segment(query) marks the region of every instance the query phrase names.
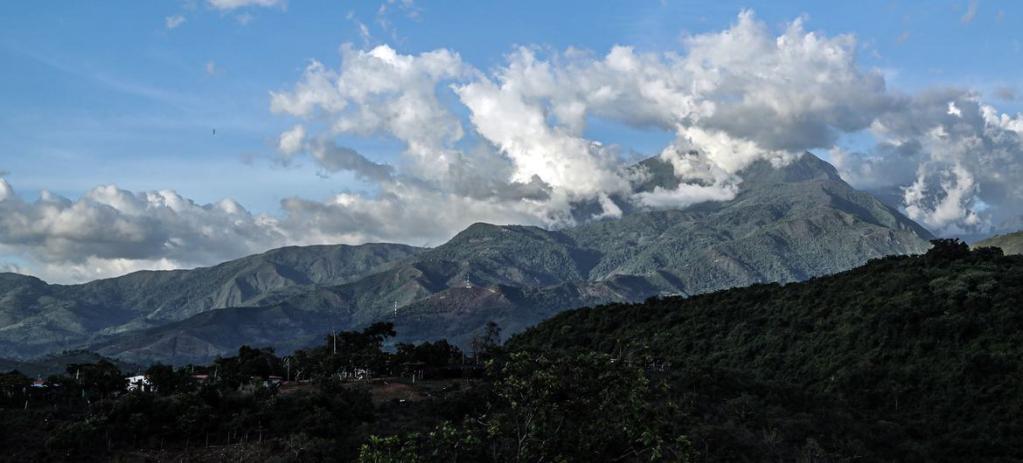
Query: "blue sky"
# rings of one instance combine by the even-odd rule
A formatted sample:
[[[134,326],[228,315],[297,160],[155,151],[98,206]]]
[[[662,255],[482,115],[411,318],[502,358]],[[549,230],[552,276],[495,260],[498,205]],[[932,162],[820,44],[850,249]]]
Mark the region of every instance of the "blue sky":
[[[349,176],[315,177],[315,166],[283,168],[271,162],[275,137],[290,121],[269,111],[269,91],[291,86],[310,58],[336,65],[340,43],[365,44],[353,19],[363,22],[371,31],[370,45],[385,43],[406,54],[448,47],[479,68],[498,66],[514,45],[541,45],[561,49],[579,47],[602,52],[619,43],[653,51],[678,49],[683,35],[723,29],[733,22],[740,9],[751,8],[768,24],[781,24],[802,15],[808,17],[808,29],[853,34],[861,41],[861,62],[884,70],[891,86],[909,91],[933,84],[970,86],[987,92],[1023,83],[1023,9],[1018,2],[979,2],[974,20],[963,23],[969,2],[721,2],[717,1],[581,2],[452,2],[416,4],[416,17],[399,10],[385,16],[393,30],[382,30],[375,2],[290,1],[285,8],[243,8],[226,13],[201,4],[175,1],[9,2],[0,18],[0,57],[9,71],[0,73],[0,128],[0,167],[22,195],[35,195],[42,188],[73,198],[99,184],[115,184],[128,190],[172,189],[204,203],[231,196],[254,211],[274,211],[283,196],[323,197],[342,190],[366,188]],[[637,133],[608,123],[598,135],[653,155],[671,134]],[[386,158],[399,148],[385,140],[350,140],[371,157]],[[171,31],[165,27],[165,17],[183,15],[185,22]],[[1000,102],[1003,111],[1019,111],[1019,102]],[[238,18],[252,16],[245,25]]]
[[[555,55],[575,47],[603,57],[616,45],[630,46],[638,53],[685,53],[685,37],[717,33],[734,25],[740,12],[749,8],[772,33],[781,34],[792,21],[803,17],[805,30],[833,38],[847,33],[856,37],[855,60],[864,73],[880,71],[890,94],[914,95],[949,87],[966,90],[1011,117],[1023,108],[1023,55],[1023,3],[1007,1],[722,2],[718,1],[556,2],[423,2],[267,1],[271,6],[216,7],[216,1],[5,2],[0,15],[0,102],[0,173],[24,201],[34,201],[45,190],[75,200],[98,185],[114,185],[129,192],[171,190],[202,205],[231,197],[253,213],[279,216],[283,198],[328,201],[340,194],[375,195],[380,186],[344,168],[330,173],[308,156],[283,162],[277,138],[303,118],[271,111],[271,93],[293,90],[312,59],[333,70],[340,66],[339,46],[347,42],[360,51],[386,44],[403,56],[444,49],[458,54],[466,65],[493,78],[517,46],[532,46]],[[674,131],[633,125],[619,120],[588,116],[584,137],[645,155],[656,155],[676,138]],[[407,144],[386,133],[331,133],[333,140],[378,164],[398,164]],[[874,149],[875,135],[860,129],[839,134],[841,149],[866,152]],[[7,261],[29,266],[37,254],[11,243],[0,251]],[[453,103],[451,110],[467,127],[470,110]],[[481,139],[471,128],[458,145],[460,149]],[[437,91],[442,102],[458,98],[442,83]],[[983,209],[989,205],[979,197],[970,204]],[[828,158],[830,149],[815,147],[814,151]]]

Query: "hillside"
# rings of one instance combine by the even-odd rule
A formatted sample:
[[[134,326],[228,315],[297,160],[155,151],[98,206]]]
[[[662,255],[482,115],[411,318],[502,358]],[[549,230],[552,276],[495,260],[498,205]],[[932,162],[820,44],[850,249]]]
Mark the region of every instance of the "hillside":
[[[233,326],[206,329],[202,323],[221,323],[235,318],[206,318],[207,311],[227,308],[244,315],[250,307],[267,307],[249,322],[265,324],[248,343],[286,343],[289,334],[272,330],[275,325],[293,326],[304,337],[303,329],[327,317],[335,329],[350,329],[381,320],[393,321],[402,335],[398,341],[421,341],[445,336],[464,347],[487,321],[494,320],[512,334],[567,308],[610,302],[638,301],[657,294],[694,294],[757,283],[798,281],[851,268],[878,256],[925,252],[930,233],[871,196],[850,188],[830,165],[809,153],[785,167],[775,168],[763,161],[744,170],[741,191],[732,201],[703,203],[681,210],[644,210],[618,199],[625,213],[621,219],[592,221],[555,231],[529,226],[474,224],[433,250],[389,245],[286,248],[204,269],[168,272],[143,272],[76,286],[55,286],[28,277],[8,276],[0,301],[0,355],[17,357],[77,346],[137,359],[141,351],[160,359],[188,358],[206,351],[211,357],[231,351],[247,338],[232,335]],[[642,179],[635,189],[673,188],[677,183],[669,165],[654,157],[633,167]],[[309,323],[299,321],[306,313]]]
[[[335,325],[329,315],[299,310],[284,306],[215,309],[208,311],[183,320],[152,328],[128,332],[106,338],[102,337],[89,344],[89,349],[102,355],[115,356],[121,360],[145,363],[159,362],[181,364],[206,362],[218,356],[234,351],[241,345],[276,348],[285,353],[313,344]]]
[[[1017,232],[995,236],[976,243],[975,242],[974,247],[997,247],[1002,249],[1005,254],[1009,254],[1016,255],[1023,254],[1023,230]]]
[[[780,170],[762,162],[744,172],[743,189],[733,201],[700,204],[683,210],[632,210],[617,220],[596,221],[556,231],[516,226],[473,225],[442,246],[426,251],[384,273],[329,290],[345,301],[345,312],[355,326],[382,319],[394,320],[403,340],[424,340],[437,337],[439,328],[449,338],[463,345],[489,319],[515,332],[563,309],[590,304],[617,301],[638,301],[657,294],[694,294],[763,282],[790,282],[849,269],[879,256],[925,252],[930,233],[869,195],[855,190],[841,180],[832,166],[810,154]],[[499,291],[503,297],[474,302],[480,296],[463,290],[467,280],[470,287]],[[665,168],[655,158],[640,167],[656,170]],[[317,306],[315,301],[290,301],[296,307]],[[397,318],[392,314],[395,301],[399,307]]]
[[[512,351],[604,351],[624,360],[668,367],[670,387],[682,403],[689,403],[678,418],[694,429],[692,436],[712,450],[716,460],[756,460],[759,455],[776,455],[782,460],[793,459],[774,450],[815,441],[828,462],[850,459],[912,461],[1012,461],[1023,453],[1023,420],[1018,419],[1023,403],[1019,382],[1023,368],[1023,258],[987,249],[969,251],[965,244],[944,243],[924,256],[880,258],[854,270],[801,283],[760,285],[692,297],[652,299],[640,304],[617,304],[562,313],[511,340]]]
[[[0,274],[0,356],[29,357],[81,344],[98,335],[106,335],[160,326],[217,308],[256,305],[269,298],[323,285],[340,284],[386,269],[395,262],[421,252],[420,248],[394,244],[367,244],[359,246],[326,246],[286,247],[205,268],[169,271],[145,271],[79,285],[49,285],[38,279],[10,273]]]
[[[101,360],[109,361],[118,367],[121,372],[131,374],[142,370],[142,366],[121,360],[108,358],[92,352],[77,350],[71,350],[23,361],[0,359],[0,373],[5,373],[13,371],[17,371],[29,377],[42,378],[52,375],[65,374],[67,366],[73,364],[94,364]]]

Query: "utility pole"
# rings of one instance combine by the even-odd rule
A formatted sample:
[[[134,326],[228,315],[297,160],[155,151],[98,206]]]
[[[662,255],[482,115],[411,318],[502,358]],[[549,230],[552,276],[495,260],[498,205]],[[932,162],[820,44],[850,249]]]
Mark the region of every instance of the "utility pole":
[[[337,350],[336,341],[336,330],[332,329],[332,333],[333,351],[333,355],[336,355]]]

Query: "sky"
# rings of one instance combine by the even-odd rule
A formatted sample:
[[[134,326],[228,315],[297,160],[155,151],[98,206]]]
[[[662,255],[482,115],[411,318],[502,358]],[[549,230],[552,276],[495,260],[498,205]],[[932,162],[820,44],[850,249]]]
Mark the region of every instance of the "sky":
[[[36,275],[51,282],[80,282],[140,270],[203,266],[285,245],[390,241],[435,246],[475,221],[557,227],[622,215],[612,196],[652,210],[732,198],[741,184],[741,169],[762,158],[780,166],[809,151],[833,163],[852,186],[875,192],[939,236],[978,236],[1023,228],[1023,6],[1011,1],[722,2],[718,1],[555,2],[214,0],[6,2],[0,9],[0,269]],[[682,183],[677,190],[633,193],[630,163],[652,155],[670,162]],[[583,201],[600,205],[601,213],[582,219],[572,209]]]

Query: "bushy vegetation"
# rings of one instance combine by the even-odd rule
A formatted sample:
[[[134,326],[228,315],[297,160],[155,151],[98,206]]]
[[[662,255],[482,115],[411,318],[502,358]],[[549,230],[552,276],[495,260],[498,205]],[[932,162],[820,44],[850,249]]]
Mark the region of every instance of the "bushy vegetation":
[[[600,352],[661,372],[674,402],[684,405],[676,417],[703,458],[711,460],[790,460],[813,457],[814,461],[1014,461],[1023,455],[1023,289],[1023,259],[991,248],[971,250],[959,241],[939,240],[925,256],[882,258],[847,272],[802,283],[760,285],[694,297],[651,299],[642,304],[623,304],[563,313],[511,341],[509,349],[525,352]]]
[[[3,457],[33,460],[233,460],[390,462],[677,461],[785,461],[818,462],[875,461],[1019,461],[1023,453],[1023,258],[988,248],[971,250],[959,241],[938,240],[925,256],[879,258],[858,269],[802,283],[761,285],[688,298],[655,298],[640,304],[618,304],[566,312],[500,345],[500,328],[490,323],[466,354],[446,341],[398,345],[392,353],[382,349],[395,330],[385,322],[358,331],[331,333],[318,345],[281,358],[273,350],[244,347],[237,354],[200,367],[150,366],[148,391],[125,392],[124,380],[108,362],[71,366],[42,389],[18,373],[0,375],[0,445],[9,451]]]
[[[518,352],[501,358],[499,367],[492,363],[495,375],[489,389],[488,405],[484,413],[470,416],[459,425],[446,422],[425,433],[407,433],[384,438],[375,437],[362,447],[360,461],[379,463],[443,461],[450,462],[618,461],[689,461],[692,455],[690,443],[679,427],[670,420],[674,404],[663,402],[662,387],[650,383],[642,369],[623,364],[604,354],[588,353],[567,356],[557,354],[536,356]]]
[[[380,322],[361,331],[333,333],[321,345],[279,358],[272,349],[241,348],[236,356],[219,358],[211,365],[176,368],[158,363],[145,370],[146,385],[129,391],[127,380],[113,363],[102,360],[93,364],[69,364],[66,374],[53,376],[38,384],[17,371],[0,374],[0,446],[10,451],[0,459],[19,458],[34,461],[46,460],[171,459],[219,460],[227,455],[233,458],[277,459],[283,461],[346,461],[355,459],[379,420],[395,413],[384,404],[375,407],[368,381],[354,381],[374,376],[399,381],[408,375],[465,381],[469,386],[480,371],[459,350],[443,341],[401,346],[395,354],[381,350],[384,340],[395,335],[392,325]],[[431,405],[454,413],[436,415],[460,420],[459,405],[445,406],[443,397]],[[438,421],[414,420],[428,426]],[[459,397],[464,392],[456,391],[450,397]],[[415,414],[415,407],[403,410]],[[469,363],[469,368],[454,368]]]

